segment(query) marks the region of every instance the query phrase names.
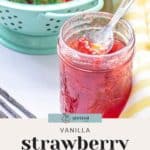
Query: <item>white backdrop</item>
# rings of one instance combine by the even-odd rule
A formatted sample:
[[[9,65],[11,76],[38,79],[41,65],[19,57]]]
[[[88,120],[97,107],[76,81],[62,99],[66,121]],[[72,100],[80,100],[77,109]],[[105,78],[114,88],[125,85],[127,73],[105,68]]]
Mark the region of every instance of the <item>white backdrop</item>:
[[[16,52],[8,49],[0,45],[0,87],[7,91],[7,92],[19,102],[22,104],[33,113],[37,115],[38,117],[43,118],[47,118],[47,114],[50,113],[54,112],[56,113],[60,111],[59,100],[59,72],[58,59],[56,55],[42,56],[38,56],[22,54]]]

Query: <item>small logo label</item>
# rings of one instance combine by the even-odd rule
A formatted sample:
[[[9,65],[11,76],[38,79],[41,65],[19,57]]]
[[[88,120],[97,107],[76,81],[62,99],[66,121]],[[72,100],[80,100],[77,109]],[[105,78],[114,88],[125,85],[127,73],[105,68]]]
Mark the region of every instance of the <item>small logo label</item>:
[[[69,114],[62,114],[62,122],[67,123],[69,123],[71,120]]]
[[[78,123],[97,123],[102,121],[102,119],[101,114],[67,114],[63,113],[65,114],[49,114],[48,117],[48,122],[51,123],[71,123],[69,122]]]

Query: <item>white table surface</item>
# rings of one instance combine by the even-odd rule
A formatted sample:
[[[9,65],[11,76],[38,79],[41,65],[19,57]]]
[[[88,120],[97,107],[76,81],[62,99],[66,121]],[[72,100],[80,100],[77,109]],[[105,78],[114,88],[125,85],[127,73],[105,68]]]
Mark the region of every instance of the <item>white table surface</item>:
[[[47,118],[48,113],[60,113],[59,98],[59,72],[58,59],[56,55],[42,56],[29,55],[18,53],[14,51],[8,49],[1,45],[0,46],[0,87],[4,89],[19,102],[22,104],[39,118]]]

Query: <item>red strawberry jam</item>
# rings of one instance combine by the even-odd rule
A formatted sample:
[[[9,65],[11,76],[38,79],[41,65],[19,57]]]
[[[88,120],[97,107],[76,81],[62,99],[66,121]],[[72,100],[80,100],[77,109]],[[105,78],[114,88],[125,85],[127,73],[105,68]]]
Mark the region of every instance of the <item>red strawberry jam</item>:
[[[126,103],[131,89],[131,61],[124,64],[120,64],[120,65],[112,69],[102,70],[100,61],[93,60],[93,71],[83,68],[78,68],[81,66],[68,63],[72,60],[69,57],[65,60],[60,58],[61,93],[61,101],[62,111],[65,113],[102,113],[103,117],[110,118],[118,117]],[[71,38],[66,42],[70,47],[76,51],[87,54],[92,55],[101,55],[101,51],[99,50],[99,46],[90,42],[84,38]],[[125,47],[125,43],[119,40],[115,40],[114,44],[108,55],[115,53]],[[102,59],[102,63],[108,60]],[[99,70],[95,70],[95,68],[99,68]],[[84,61],[81,57],[81,62]]]
[[[93,43],[89,41],[84,37],[82,37],[75,41],[69,40],[68,43],[71,48],[75,49],[80,52],[87,54],[93,55],[97,55],[104,54],[105,51],[103,51],[105,50],[101,51],[101,46],[95,43]],[[108,52],[111,53],[118,51],[124,47],[125,47],[125,43],[121,41],[116,39],[110,51]]]
[[[115,37],[113,45],[110,51],[104,49],[102,46],[87,40],[85,35],[89,34],[90,32],[98,29],[107,23],[111,15],[106,13],[95,13],[81,14],[72,18],[65,23],[61,29],[58,44],[58,52],[60,63],[60,93],[61,109],[63,113],[96,113],[100,114],[105,118],[117,118],[120,114],[124,107],[127,102],[131,90],[132,84],[132,61],[134,52],[134,48],[135,40],[134,33],[131,26],[125,21],[120,21],[114,30],[114,37]]]

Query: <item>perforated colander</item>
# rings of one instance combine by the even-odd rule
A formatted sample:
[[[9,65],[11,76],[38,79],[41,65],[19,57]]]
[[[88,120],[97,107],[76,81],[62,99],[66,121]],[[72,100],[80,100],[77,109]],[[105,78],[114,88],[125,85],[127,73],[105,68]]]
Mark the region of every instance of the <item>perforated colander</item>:
[[[103,5],[103,0],[77,0],[65,3],[44,5],[38,5],[22,4],[11,2],[4,0],[0,0],[0,43],[1,43],[10,48],[24,53],[33,54],[47,54],[54,53],[56,50],[56,42],[58,33],[61,26],[67,18],[82,12],[84,11],[86,12],[93,11],[97,11],[101,9]]]

